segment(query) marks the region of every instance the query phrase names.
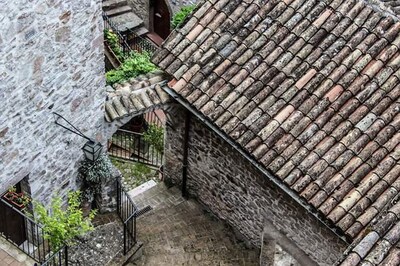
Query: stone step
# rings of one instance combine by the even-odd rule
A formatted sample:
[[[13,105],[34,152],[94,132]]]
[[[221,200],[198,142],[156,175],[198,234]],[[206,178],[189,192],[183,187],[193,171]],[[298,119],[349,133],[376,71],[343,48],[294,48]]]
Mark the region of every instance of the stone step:
[[[132,12],[127,12],[129,13],[124,13],[117,16],[114,16],[110,18],[110,19],[115,26],[116,26],[118,31],[123,32],[129,30],[135,30],[135,29],[143,26],[143,20],[139,18],[136,14]]]
[[[130,12],[132,12],[132,11],[131,7],[130,7],[126,5],[127,6],[125,6],[114,8],[110,10],[106,11],[106,14],[108,17],[112,17],[116,16]]]
[[[103,9],[103,11],[107,11],[116,8],[126,6],[128,5],[127,0],[105,0],[107,1],[103,1],[102,5]]]
[[[147,34],[149,32],[148,29],[147,29],[143,26],[141,26],[139,27],[135,29],[134,28],[134,33],[139,36],[141,36]]]

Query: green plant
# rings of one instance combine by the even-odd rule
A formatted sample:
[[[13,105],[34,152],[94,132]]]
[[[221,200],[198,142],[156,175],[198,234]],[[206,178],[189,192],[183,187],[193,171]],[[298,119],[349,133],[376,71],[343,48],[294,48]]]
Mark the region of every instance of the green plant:
[[[103,182],[108,179],[111,175],[112,167],[110,160],[107,155],[103,153],[100,156],[95,162],[87,161],[89,160],[83,160],[80,164],[79,168],[79,172],[85,181],[92,183],[99,183]]]
[[[18,193],[16,197],[12,200],[16,203],[20,205],[26,206],[31,202],[31,198],[23,193]]]
[[[144,133],[143,136],[144,140],[154,147],[158,152],[162,154],[164,149],[164,129],[152,123]]]
[[[84,218],[80,207],[81,199],[81,194],[79,190],[68,194],[68,205],[65,211],[62,207],[62,201],[60,197],[52,198],[50,210],[49,212],[45,206],[38,202],[34,201],[35,211],[36,215],[35,220],[43,226],[43,231],[45,239],[49,240],[52,249],[59,249],[63,244],[72,245],[75,237],[80,236],[94,229],[91,222],[97,212],[91,211],[88,217]]]
[[[14,186],[12,186],[8,188],[8,192],[12,193],[16,193],[16,187]]]
[[[195,5],[191,5],[189,6],[185,6],[180,9],[173,17],[171,23],[171,27],[174,29],[179,27],[185,20],[188,15],[192,13],[196,6]]]
[[[136,162],[128,162],[121,160],[115,159],[111,159],[113,164],[119,169],[123,177],[123,180],[128,189],[132,189],[150,180],[158,181],[157,177],[157,173],[155,170],[144,164]]]
[[[89,160],[84,160],[80,163],[79,170],[80,177],[83,181],[83,199],[90,202],[93,200],[95,194],[100,192],[101,186],[106,180],[112,176],[112,164],[110,160],[106,154],[101,154],[99,158],[95,162],[87,161]]]
[[[147,52],[138,53],[140,52],[132,51],[127,59],[126,58],[119,68],[106,72],[106,81],[109,86],[113,84],[122,82],[135,77],[141,74],[144,74],[156,70],[157,68],[150,60],[150,54]]]
[[[105,29],[104,32],[104,37],[106,41],[117,58],[121,61],[125,60],[124,59],[124,55],[123,50],[122,50],[120,45],[119,44],[120,41],[119,40],[118,35],[111,30],[109,29]]]

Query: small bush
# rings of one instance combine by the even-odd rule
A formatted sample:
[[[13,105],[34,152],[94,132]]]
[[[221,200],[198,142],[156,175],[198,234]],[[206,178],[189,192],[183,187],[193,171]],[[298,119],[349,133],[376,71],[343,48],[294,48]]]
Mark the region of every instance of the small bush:
[[[164,150],[164,132],[163,128],[153,124],[152,123],[144,133],[143,136],[144,140],[154,147],[156,150],[157,151],[162,154]]]
[[[180,9],[173,17],[171,23],[171,27],[174,29],[179,27],[184,21],[188,15],[192,13],[196,6],[195,5],[191,5],[189,6],[185,6]]]
[[[124,60],[124,55],[123,50],[122,50],[120,45],[119,44],[119,40],[118,35],[111,30],[109,29],[105,29],[104,32],[104,37],[106,41],[109,45],[111,49],[119,60],[122,61]]]
[[[122,64],[118,69],[112,70],[106,73],[106,81],[109,86],[113,84],[122,82],[135,77],[141,74],[144,74],[156,70],[157,68],[150,60],[150,55],[146,52],[141,53],[137,52],[132,52],[130,55]]]
[[[47,212],[47,208],[38,202],[34,202],[36,217],[35,216],[36,221],[42,225],[45,239],[49,240],[52,249],[55,250],[63,246],[64,244],[71,245],[75,237],[80,236],[94,229],[91,222],[95,215],[95,211],[91,211],[88,217],[84,218],[80,207],[81,199],[81,193],[77,191],[68,193],[68,205],[65,211],[62,207],[62,201],[60,197],[53,198],[51,204],[51,210]]]

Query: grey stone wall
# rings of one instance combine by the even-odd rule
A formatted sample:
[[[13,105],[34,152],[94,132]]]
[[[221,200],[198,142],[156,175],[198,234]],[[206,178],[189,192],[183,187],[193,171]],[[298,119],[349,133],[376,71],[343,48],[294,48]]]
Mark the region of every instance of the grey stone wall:
[[[150,1],[148,0],[127,0],[129,5],[137,16],[143,20],[144,25],[148,30],[149,28],[149,23],[150,5],[149,7]]]
[[[10,1],[0,0],[0,22],[2,26],[0,30],[0,97],[1,101],[0,110],[0,194],[10,186],[18,182],[25,177],[29,177],[30,188],[33,198],[47,203],[52,195],[59,194],[64,197],[67,191],[76,188],[77,164],[84,157],[81,148],[86,141],[55,125],[52,111],[59,112],[87,135],[105,143],[106,139],[103,134],[104,119],[103,106],[105,99],[104,63],[103,46],[103,24],[101,14],[101,0],[30,0]]]
[[[302,259],[301,254],[305,254],[314,261],[321,265],[332,265],[339,257],[347,245],[294,201],[274,186],[232,147],[192,116],[189,145],[188,188],[190,194],[206,205],[217,216],[231,225],[253,245],[260,247],[263,234],[267,234],[271,236],[281,235],[290,240],[290,247],[279,236],[275,239],[279,245],[283,247],[288,246],[287,250],[302,264],[307,265],[307,260]],[[167,181],[176,184],[181,184],[182,176],[182,160],[185,112],[181,109],[175,109],[174,113],[169,116],[174,127],[167,129],[165,157],[165,172]],[[296,246],[301,252],[293,252]]]

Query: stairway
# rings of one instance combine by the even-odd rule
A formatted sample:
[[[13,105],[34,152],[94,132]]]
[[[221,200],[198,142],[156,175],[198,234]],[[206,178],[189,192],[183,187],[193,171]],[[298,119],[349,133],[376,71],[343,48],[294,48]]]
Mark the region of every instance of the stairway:
[[[103,10],[110,19],[119,32],[123,33],[129,31],[133,32],[139,36],[148,33],[148,30],[144,27],[143,20],[136,15],[126,0],[103,0]]]

